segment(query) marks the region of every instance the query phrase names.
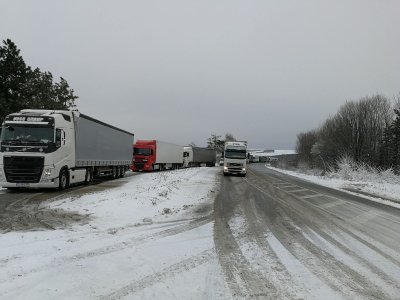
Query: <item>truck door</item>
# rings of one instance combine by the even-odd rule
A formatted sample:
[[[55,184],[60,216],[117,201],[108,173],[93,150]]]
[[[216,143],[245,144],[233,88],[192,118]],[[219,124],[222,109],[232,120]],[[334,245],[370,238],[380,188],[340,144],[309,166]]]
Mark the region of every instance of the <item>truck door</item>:
[[[185,168],[189,167],[189,162],[190,164],[189,157],[189,153],[188,151],[184,151],[183,154],[184,166]]]
[[[56,145],[58,149],[56,152],[54,163],[60,167],[58,169],[66,165],[67,165],[69,169],[71,166],[73,152],[71,150],[72,145],[71,141],[71,137],[68,136],[69,131],[64,128],[57,128],[56,131]]]

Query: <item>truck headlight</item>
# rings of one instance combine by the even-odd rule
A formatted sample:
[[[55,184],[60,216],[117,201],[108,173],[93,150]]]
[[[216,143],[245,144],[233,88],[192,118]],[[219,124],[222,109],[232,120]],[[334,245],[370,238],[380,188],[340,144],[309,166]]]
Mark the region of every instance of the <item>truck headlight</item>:
[[[224,170],[228,170],[228,167],[226,166],[224,166]]]
[[[0,181],[4,181],[5,178],[4,177],[3,169],[1,167],[0,170]]]
[[[244,168],[242,168],[242,171],[246,171],[246,169]]]
[[[43,172],[43,176],[44,178],[48,178],[52,175],[53,171],[53,168],[47,168],[46,169],[45,168]]]

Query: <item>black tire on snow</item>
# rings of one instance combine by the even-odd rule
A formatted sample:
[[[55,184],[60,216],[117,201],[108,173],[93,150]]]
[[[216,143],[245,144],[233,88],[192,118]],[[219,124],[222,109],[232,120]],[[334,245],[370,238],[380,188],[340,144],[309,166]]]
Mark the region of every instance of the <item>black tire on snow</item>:
[[[59,185],[58,189],[61,191],[67,189],[69,185],[68,174],[67,170],[64,169],[60,171],[59,180]]]
[[[112,168],[112,176],[111,174],[112,179],[116,179],[117,177],[117,169],[114,165]]]

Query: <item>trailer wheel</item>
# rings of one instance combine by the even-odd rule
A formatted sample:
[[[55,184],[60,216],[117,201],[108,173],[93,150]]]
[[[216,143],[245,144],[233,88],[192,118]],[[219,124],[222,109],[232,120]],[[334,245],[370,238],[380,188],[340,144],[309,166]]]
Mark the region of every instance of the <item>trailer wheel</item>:
[[[117,169],[114,165],[112,168],[112,179],[116,179],[117,177]]]
[[[115,169],[116,167],[116,178],[120,178],[120,166],[116,166]]]
[[[125,166],[121,166],[120,169],[120,178],[123,178],[125,175],[126,169],[125,171]]]
[[[60,171],[59,180],[59,188],[57,188],[61,191],[67,189],[69,185],[68,174],[67,170],[64,169]]]

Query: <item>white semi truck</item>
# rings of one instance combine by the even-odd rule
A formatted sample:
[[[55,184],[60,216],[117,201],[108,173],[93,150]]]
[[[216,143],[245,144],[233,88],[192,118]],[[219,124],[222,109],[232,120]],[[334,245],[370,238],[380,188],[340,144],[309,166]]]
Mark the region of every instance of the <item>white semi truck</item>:
[[[107,176],[114,178],[122,177],[129,168],[132,157],[132,147],[134,140],[134,134],[128,132],[92,118],[83,114],[76,112],[60,110],[23,110],[6,116],[2,126],[0,145],[0,186],[7,188],[56,188],[63,190],[71,184],[82,182],[90,183],[94,177]]]
[[[214,167],[216,162],[216,150],[209,148],[205,148],[189,146],[185,146],[184,149],[184,167],[200,167],[201,165],[205,165],[209,167]]]
[[[150,171],[159,170],[174,169],[181,168],[183,164],[183,146],[157,140],[138,140],[134,145],[134,159],[132,165],[132,171]]]
[[[238,174],[242,176],[246,176],[247,164],[247,141],[233,141],[231,142],[225,142],[224,151],[224,166],[223,168],[224,176],[231,174]]]

